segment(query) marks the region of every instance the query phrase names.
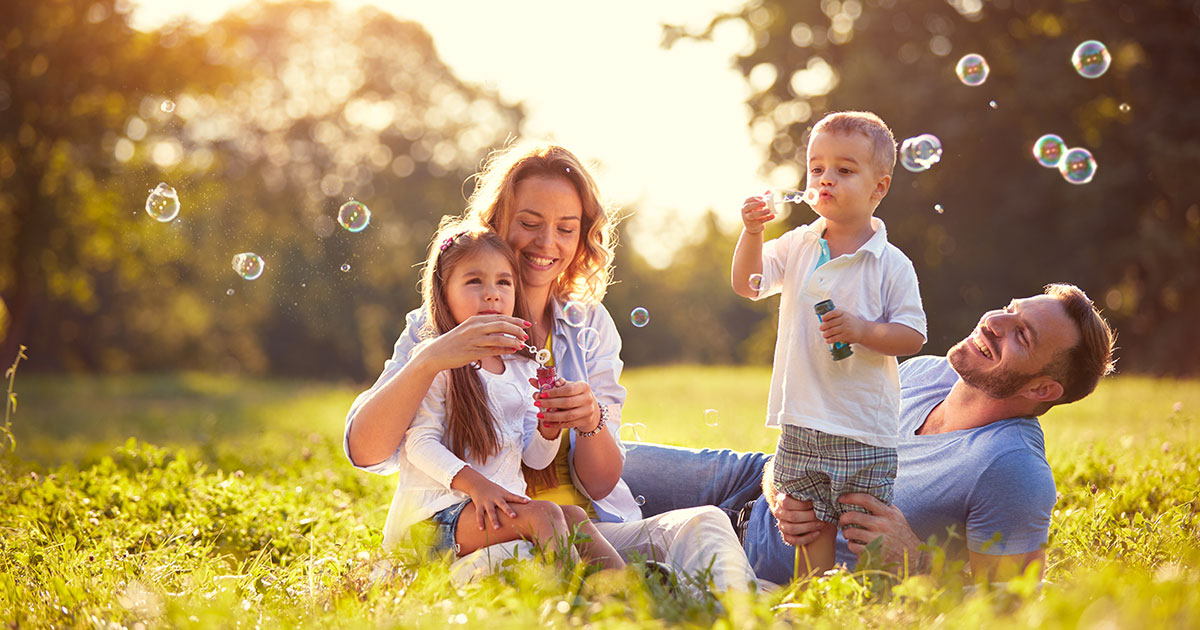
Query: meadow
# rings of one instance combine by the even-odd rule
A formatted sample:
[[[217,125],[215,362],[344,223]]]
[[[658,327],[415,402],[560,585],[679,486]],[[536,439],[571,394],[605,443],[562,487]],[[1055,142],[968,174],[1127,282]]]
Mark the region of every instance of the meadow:
[[[581,568],[557,570],[532,563],[517,563],[500,574],[462,587],[450,586],[446,566],[438,561],[403,565],[391,576],[372,575],[392,486],[391,480],[354,470],[342,454],[343,416],[360,387],[207,375],[66,377],[17,374],[19,408],[12,420],[16,449],[0,455],[4,507],[0,515],[0,621],[7,627],[444,628],[450,626],[628,628],[872,627],[1093,628],[1200,626],[1200,531],[1196,516],[1200,471],[1200,435],[1191,435],[1200,405],[1200,382],[1121,376],[1106,380],[1089,400],[1052,411],[1042,421],[1060,497],[1054,516],[1044,585],[1029,576],[1001,586],[965,588],[956,567],[947,563],[933,576],[899,576],[880,571],[840,573],[754,596],[696,597],[629,574],[605,582],[581,580]],[[628,370],[623,380],[629,391],[625,421],[644,424],[637,438],[671,444],[770,450],[777,435],[761,426],[769,373],[766,368],[674,366]]]

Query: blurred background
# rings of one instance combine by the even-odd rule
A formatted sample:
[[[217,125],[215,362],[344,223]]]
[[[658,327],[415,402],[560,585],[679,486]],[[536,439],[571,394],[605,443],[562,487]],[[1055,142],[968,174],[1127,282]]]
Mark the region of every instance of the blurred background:
[[[361,382],[375,378],[417,299],[417,269],[439,217],[461,212],[483,159],[516,137],[560,140],[593,164],[608,202],[625,217],[615,283],[605,302],[624,334],[626,363],[767,364],[773,347],[778,299],[752,305],[729,290],[728,270],[742,198],[770,187],[800,187],[806,130],[827,111],[874,110],[903,138],[932,132],[945,147],[941,161],[920,174],[897,167],[890,192],[877,213],[916,267],[929,322],[928,353],[941,352],[968,332],[982,312],[1055,281],[1074,282],[1089,292],[1119,330],[1121,373],[1200,374],[1200,97],[1200,1],[1176,0],[1035,2],[1018,0],[892,0],[612,3],[587,8],[558,3],[255,2],[251,4],[48,0],[0,3],[0,361],[6,368],[25,344],[30,371],[123,373],[186,370]],[[1034,161],[1030,147],[1047,132],[1092,152],[1099,167],[1092,182],[1078,186]],[[1107,45],[1112,66],[1099,78],[1082,78],[1069,61],[1076,45],[1091,38]],[[162,181],[178,190],[182,210],[174,221],[158,222],[145,211],[146,196]],[[983,85],[967,86],[955,75],[956,62],[969,52],[985,56],[991,71]],[[371,224],[355,234],[337,224],[338,208],[352,197],[371,208]],[[246,281],[231,269],[232,257],[252,251],[266,261],[262,277]],[[771,234],[812,220],[808,207],[794,206]],[[637,306],[649,310],[649,325],[634,328],[627,315]]]

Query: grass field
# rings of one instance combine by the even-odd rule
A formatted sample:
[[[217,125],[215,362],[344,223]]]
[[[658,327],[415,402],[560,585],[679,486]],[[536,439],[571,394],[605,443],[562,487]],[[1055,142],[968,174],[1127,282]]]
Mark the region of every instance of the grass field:
[[[448,627],[787,627],[1052,627],[1057,628],[1200,627],[1200,540],[1196,514],[1200,472],[1200,438],[1191,427],[1200,411],[1200,382],[1121,377],[1105,381],[1093,397],[1042,418],[1059,493],[1052,529],[1045,587],[1023,579],[992,590],[963,590],[948,569],[939,578],[840,574],[772,593],[715,601],[668,595],[629,576],[626,583],[580,587],[578,577],[528,563],[462,589],[449,586],[445,567],[437,562],[410,567],[389,581],[368,578],[393,488],[389,480],[353,470],[341,452],[343,416],[358,387],[186,375],[162,377],[65,378],[17,375],[16,454],[2,456],[4,510],[0,515],[0,621],[9,627]],[[640,439],[678,445],[770,450],[777,434],[763,428],[768,369],[678,366],[627,371],[623,380],[630,393],[624,420],[643,424]]]

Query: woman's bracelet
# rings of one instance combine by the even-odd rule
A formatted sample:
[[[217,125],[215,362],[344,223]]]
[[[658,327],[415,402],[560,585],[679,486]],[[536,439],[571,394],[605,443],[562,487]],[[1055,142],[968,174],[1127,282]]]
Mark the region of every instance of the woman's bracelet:
[[[598,404],[600,411],[600,421],[593,430],[586,432],[578,432],[578,436],[587,438],[597,435],[606,425],[608,417],[608,412],[607,407]]]

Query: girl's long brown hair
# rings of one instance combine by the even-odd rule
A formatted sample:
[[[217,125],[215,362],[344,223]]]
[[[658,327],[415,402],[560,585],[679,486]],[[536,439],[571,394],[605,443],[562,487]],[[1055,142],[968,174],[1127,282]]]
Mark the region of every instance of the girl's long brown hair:
[[[483,229],[463,230],[461,224],[445,223],[432,241],[422,279],[423,307],[426,311],[426,324],[421,336],[431,337],[447,333],[458,324],[451,315],[446,296],[445,283],[456,266],[483,251],[494,250],[504,256],[513,274],[515,300],[513,316],[528,320],[516,256],[497,233]],[[467,365],[450,370],[445,412],[448,449],[461,459],[465,459],[467,454],[482,463],[500,452],[500,445],[496,422],[486,404],[486,393],[476,368]]]

